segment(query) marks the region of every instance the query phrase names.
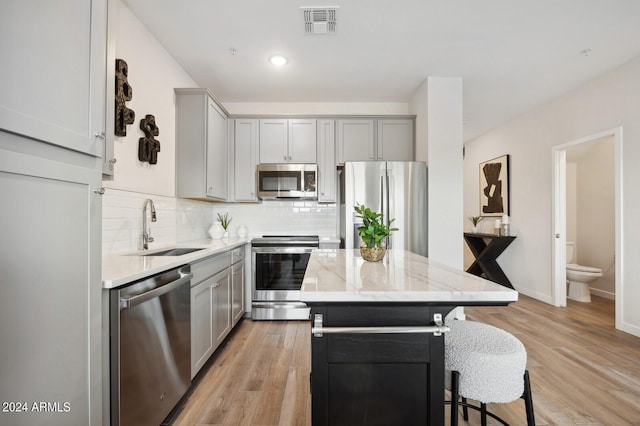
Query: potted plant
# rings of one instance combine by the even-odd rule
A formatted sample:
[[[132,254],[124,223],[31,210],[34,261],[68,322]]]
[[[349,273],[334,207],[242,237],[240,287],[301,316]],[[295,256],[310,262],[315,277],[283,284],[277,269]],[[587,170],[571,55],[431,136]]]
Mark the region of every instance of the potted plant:
[[[227,213],[221,214],[222,213],[217,213],[217,218],[221,225],[224,230],[224,237],[228,237],[228,227],[232,219],[229,214],[228,211]]]
[[[472,223],[473,225],[472,229],[472,233],[477,233],[479,232],[478,223],[484,218],[481,216],[470,216],[469,219]]]
[[[382,260],[386,252],[386,238],[393,232],[399,229],[390,227],[395,219],[389,219],[389,226],[385,225],[382,213],[378,213],[363,205],[357,204],[354,208],[357,217],[362,219],[362,225],[357,228],[359,235],[362,240],[360,251],[364,260],[376,262]]]

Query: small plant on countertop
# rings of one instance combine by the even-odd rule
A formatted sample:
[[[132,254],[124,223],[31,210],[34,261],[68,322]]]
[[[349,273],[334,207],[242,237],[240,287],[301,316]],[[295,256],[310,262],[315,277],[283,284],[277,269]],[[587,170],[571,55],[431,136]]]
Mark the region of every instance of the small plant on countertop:
[[[391,228],[390,225],[396,219],[389,219],[389,226],[385,225],[382,213],[378,213],[363,205],[357,204],[354,208],[357,217],[362,219],[363,225],[357,228],[361,239],[368,248],[377,247],[382,247],[385,240],[393,231],[397,231],[399,228]]]
[[[478,227],[477,226],[480,221],[482,221],[483,217],[481,216],[470,216],[469,219],[472,223],[474,227]]]
[[[224,215],[220,213],[217,214],[217,218],[220,223],[224,229],[226,231],[232,219],[229,215],[228,211],[227,213],[224,213]]]

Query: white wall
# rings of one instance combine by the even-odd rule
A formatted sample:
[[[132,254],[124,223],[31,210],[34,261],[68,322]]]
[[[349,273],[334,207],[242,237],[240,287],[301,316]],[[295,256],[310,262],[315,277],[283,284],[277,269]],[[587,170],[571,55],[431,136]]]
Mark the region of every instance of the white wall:
[[[462,268],[463,262],[462,237],[462,221],[458,220],[463,207],[462,198],[463,181],[462,144],[462,78],[442,78],[432,77],[427,79],[415,90],[410,103],[410,112],[416,116],[416,160],[427,162],[428,167],[429,249],[428,255],[430,259],[439,261],[458,269]],[[448,315],[460,319],[465,319],[463,307],[458,307]]]
[[[611,298],[615,295],[615,270],[614,265],[615,243],[615,215],[614,142],[612,136],[589,145],[588,149],[578,162],[577,173],[577,263],[603,269],[603,277],[591,283],[590,287],[595,294]]]
[[[174,87],[198,87],[194,81],[147,30],[125,5],[115,0],[117,21],[115,27],[115,34],[110,34],[115,40],[116,58],[125,60],[128,65],[128,81],[133,90],[132,100],[127,102],[127,106],[135,111],[135,122],[127,127],[127,136],[115,138],[114,155],[117,160],[113,181],[104,181],[104,187],[113,188],[171,197],[175,197],[175,112]],[[145,136],[140,127],[140,120],[148,114],[154,115],[159,129],[159,134],[156,138],[161,145],[157,164],[152,165],[138,161],[138,139]],[[106,119],[113,120],[113,116]]]
[[[150,225],[155,247],[167,246],[186,241],[208,238],[207,230],[214,220],[216,213],[228,211],[234,218],[231,225],[231,232],[235,232],[240,224],[247,226],[251,235],[260,235],[268,233],[306,233],[329,237],[336,236],[336,222],[335,205],[325,205],[312,202],[269,202],[250,204],[209,203],[175,198],[175,114],[174,87],[197,87],[196,83],[166,51],[124,4],[115,0],[117,19],[115,37],[116,57],[127,61],[129,68],[129,82],[133,89],[133,98],[126,104],[136,112],[135,124],[127,126],[127,137],[116,137],[115,146],[116,167],[113,181],[103,181],[106,192],[103,198],[103,254],[130,252],[141,249],[142,209],[145,198],[151,198],[156,206],[158,221]],[[367,104],[324,104],[297,109],[300,105],[274,104],[267,108],[267,104],[246,104],[252,106],[251,113],[284,114],[293,111],[315,114],[333,114],[347,112],[354,114],[407,114],[407,104],[376,104],[367,109]],[[146,114],[154,114],[160,130],[161,151],[156,165],[138,162],[138,138],[145,136],[139,128],[140,119]]]
[[[566,241],[573,242],[577,242],[577,177],[578,166],[577,162],[573,162],[567,161],[566,166]],[[566,262],[570,262],[568,258]]]
[[[478,203],[478,163],[505,154],[511,154],[511,207],[512,231],[517,238],[498,260],[516,288],[524,294],[552,303],[552,173],[552,147],[622,126],[621,161],[622,214],[621,233],[621,274],[618,278],[623,282],[620,306],[616,306],[620,319],[620,329],[640,336],[640,310],[635,306],[640,298],[640,281],[634,278],[640,276],[640,262],[633,261],[640,253],[640,240],[628,236],[640,235],[640,191],[636,189],[640,176],[640,132],[640,57],[628,63],[467,143],[464,165],[464,217],[475,214]]]
[[[427,155],[429,159],[428,168],[429,249],[429,258],[456,268],[463,268],[463,232],[461,220],[457,220],[463,208],[463,170],[462,147],[463,140],[462,121],[462,79],[458,77],[428,77],[427,82]]]
[[[415,125],[416,161],[423,161],[429,164],[428,151],[428,99],[427,95],[428,91],[428,83],[426,79],[416,90],[413,95],[409,107],[410,113],[416,116]]]
[[[288,115],[292,116],[301,115],[310,115],[314,116],[333,115],[409,115],[409,105],[406,103],[353,103],[337,102],[315,103],[291,102],[249,102],[241,103],[225,102],[224,105],[230,115]]]

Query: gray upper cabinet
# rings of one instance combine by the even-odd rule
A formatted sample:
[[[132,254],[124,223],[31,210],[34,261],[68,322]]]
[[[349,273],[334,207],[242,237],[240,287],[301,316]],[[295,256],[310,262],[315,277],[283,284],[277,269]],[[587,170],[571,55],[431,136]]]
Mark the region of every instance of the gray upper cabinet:
[[[318,192],[318,202],[336,202],[336,176],[335,137],[335,120],[318,120],[317,125],[318,140],[317,149],[318,171]]]
[[[341,165],[346,161],[414,161],[414,123],[413,119],[389,118],[383,119],[343,119],[337,121],[338,128],[337,161]]]
[[[260,141],[259,160],[262,163],[283,163],[287,162],[288,156],[288,120],[284,119],[268,119],[259,121],[259,137]]]
[[[19,0],[3,0],[0,22],[1,35],[0,50],[3,60],[3,75],[0,81],[0,129],[90,155],[99,157],[103,156],[105,131],[105,87],[106,11],[105,0],[69,0],[62,5],[58,2],[30,2]]]
[[[338,129],[338,163],[342,164],[346,161],[375,161],[375,132],[374,120],[356,119],[344,119],[337,121]]]
[[[258,162],[258,119],[236,119],[235,122],[234,167],[234,201],[257,201],[256,180],[256,169]]]
[[[316,146],[317,142],[316,135],[316,128],[317,124],[315,119],[290,119],[288,125],[288,162],[293,163],[316,163]]]
[[[227,114],[215,101],[207,89],[175,89],[176,97],[176,197],[225,201],[229,199],[228,177],[228,163]]]
[[[379,119],[377,122],[377,159],[388,161],[413,161],[415,156],[414,153],[414,124],[413,120],[407,119]]]
[[[208,99],[207,116],[207,151],[206,196],[221,200],[228,200],[227,147],[228,149],[226,115],[212,99]]]
[[[316,119],[262,119],[259,123],[260,128],[259,141],[259,163],[316,163]]]
[[[102,174],[103,180],[113,180],[115,173],[115,167],[117,160],[115,156],[114,146],[116,137],[115,132],[115,78],[116,48],[117,42],[116,37],[119,11],[118,0],[107,0],[107,20],[106,61],[106,78],[105,125],[105,130],[104,152],[102,168]]]

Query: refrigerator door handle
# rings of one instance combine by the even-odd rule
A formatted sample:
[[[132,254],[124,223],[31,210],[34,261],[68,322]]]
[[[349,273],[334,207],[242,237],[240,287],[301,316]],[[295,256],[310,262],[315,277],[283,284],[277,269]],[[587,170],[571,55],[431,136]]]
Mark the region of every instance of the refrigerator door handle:
[[[384,197],[386,193],[384,183],[384,175],[380,175],[380,208],[379,212],[381,212],[384,216],[384,211],[385,207],[384,202]]]
[[[389,227],[389,177],[387,173],[381,175],[381,212],[383,216],[383,224]],[[391,239],[387,236],[387,248],[391,248]]]

